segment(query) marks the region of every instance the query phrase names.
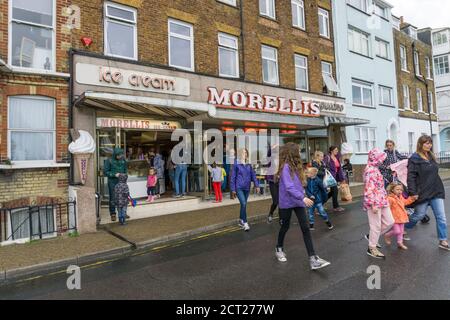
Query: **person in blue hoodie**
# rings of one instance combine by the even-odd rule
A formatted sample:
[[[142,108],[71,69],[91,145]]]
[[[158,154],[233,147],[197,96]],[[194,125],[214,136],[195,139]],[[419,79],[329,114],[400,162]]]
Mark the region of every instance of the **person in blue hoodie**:
[[[256,177],[256,174],[252,166],[249,162],[249,152],[245,149],[241,149],[238,153],[238,158],[236,159],[231,171],[230,185],[231,193],[233,199],[237,197],[240,203],[240,217],[239,224],[245,231],[249,231],[250,229],[247,219],[247,203],[251,187],[251,182],[253,182],[255,187],[255,192],[259,194],[259,184]]]
[[[309,218],[310,230],[314,230],[314,212],[316,208],[319,214],[324,220],[329,230],[332,230],[334,227],[331,222],[327,213],[324,208],[323,204],[327,201],[328,195],[327,189],[324,187],[322,179],[318,178],[318,169],[314,167],[309,167],[306,172],[307,178],[307,183],[306,194],[308,198],[314,201],[314,205],[308,209],[309,213]]]

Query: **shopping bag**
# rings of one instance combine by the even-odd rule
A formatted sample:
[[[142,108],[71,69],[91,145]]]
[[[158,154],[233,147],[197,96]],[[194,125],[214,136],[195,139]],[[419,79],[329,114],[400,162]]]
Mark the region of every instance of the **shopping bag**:
[[[344,201],[352,201],[352,196],[350,190],[350,188],[348,184],[341,184],[340,188],[341,194],[341,200]]]
[[[337,183],[335,179],[331,173],[330,174],[329,170],[325,170],[325,175],[323,180],[323,184],[325,188],[329,188],[337,186]]]
[[[130,204],[132,207],[136,207],[137,203],[137,201],[130,196],[128,198],[130,202]]]

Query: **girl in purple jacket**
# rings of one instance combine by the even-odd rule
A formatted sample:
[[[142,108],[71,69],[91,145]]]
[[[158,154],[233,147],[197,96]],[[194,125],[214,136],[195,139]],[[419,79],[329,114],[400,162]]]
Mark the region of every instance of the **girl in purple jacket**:
[[[320,258],[316,255],[314,250],[306,213],[305,207],[311,207],[315,202],[305,197],[305,192],[302,184],[305,180],[305,176],[300,155],[299,145],[292,143],[288,143],[280,149],[280,164],[278,173],[279,179],[279,193],[280,223],[281,227],[278,237],[278,242],[276,248],[276,258],[281,262],[286,262],[287,258],[283,249],[284,239],[286,234],[289,229],[292,211],[294,211],[299,222],[303,235],[305,245],[308,253],[311,269],[316,270],[330,265],[330,263]]]
[[[238,158],[232,168],[231,171],[230,187],[232,194],[233,200],[236,196],[239,200],[240,204],[240,217],[239,224],[243,229],[245,231],[249,231],[250,229],[247,219],[247,215],[246,208],[251,186],[251,182],[253,181],[257,195],[259,192],[259,184],[256,178],[256,174],[252,166],[248,161],[249,157],[248,151],[245,149],[241,149],[238,153]]]

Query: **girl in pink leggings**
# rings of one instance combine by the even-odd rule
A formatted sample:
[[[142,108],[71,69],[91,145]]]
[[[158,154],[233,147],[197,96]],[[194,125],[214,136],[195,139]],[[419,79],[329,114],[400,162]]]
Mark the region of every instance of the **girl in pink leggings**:
[[[397,244],[399,249],[405,250],[409,249],[403,244],[404,224],[410,221],[405,207],[413,203],[417,200],[418,196],[410,197],[406,199],[403,196],[403,185],[399,183],[394,182],[389,185],[387,189],[389,194],[388,199],[392,215],[394,219],[395,223],[393,227],[389,232],[385,234],[384,238],[387,245],[391,245],[391,237],[396,235],[397,239]]]

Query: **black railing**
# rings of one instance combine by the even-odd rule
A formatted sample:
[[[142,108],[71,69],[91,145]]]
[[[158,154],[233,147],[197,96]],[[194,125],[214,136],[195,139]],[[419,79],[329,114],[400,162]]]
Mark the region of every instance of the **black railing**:
[[[436,160],[438,164],[450,164],[450,152],[438,152],[440,153],[435,153]],[[409,158],[413,153],[400,153],[403,155]]]
[[[76,210],[76,201],[69,201],[67,202],[55,202],[38,205],[34,205],[22,207],[10,208],[0,208],[0,242],[23,240],[35,240],[58,235],[70,231],[77,229]]]

